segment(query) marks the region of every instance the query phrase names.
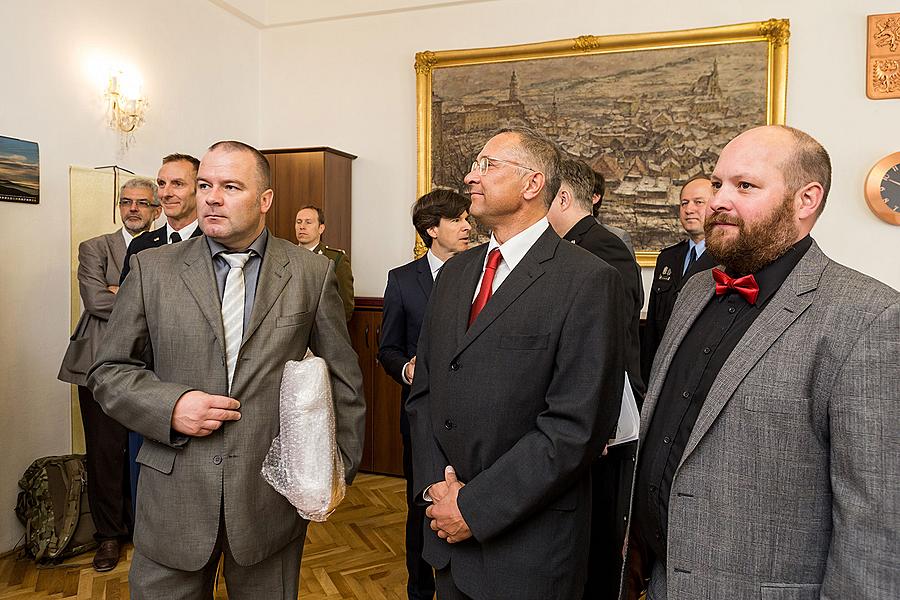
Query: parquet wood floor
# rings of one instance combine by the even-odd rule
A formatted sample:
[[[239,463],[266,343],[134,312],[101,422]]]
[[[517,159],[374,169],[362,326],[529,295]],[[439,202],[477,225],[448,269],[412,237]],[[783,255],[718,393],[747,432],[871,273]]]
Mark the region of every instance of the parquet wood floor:
[[[399,478],[360,474],[341,505],[325,524],[310,523],[302,561],[300,595],[301,600],[404,600],[406,576],[404,557],[405,481]],[[0,559],[0,600],[76,599],[81,600],[127,600],[129,596],[127,576],[133,549],[129,544],[117,568],[107,573],[95,573],[91,567],[92,552],[71,558],[65,564],[51,568],[37,568],[32,561],[12,555]],[[215,600],[226,600],[228,591],[221,577]]]

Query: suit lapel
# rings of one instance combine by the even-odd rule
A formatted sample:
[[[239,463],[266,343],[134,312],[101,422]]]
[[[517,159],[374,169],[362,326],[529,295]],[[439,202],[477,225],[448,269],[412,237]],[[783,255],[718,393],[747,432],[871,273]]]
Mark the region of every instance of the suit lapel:
[[[544,274],[543,262],[552,258],[561,239],[549,226],[547,229],[506,278],[489,300],[473,324],[465,332],[455,354],[459,354],[487,328],[523,293]],[[471,302],[467,305],[463,324],[467,326],[468,314]],[[474,295],[474,285],[471,291]]]
[[[747,374],[766,353],[784,332],[813,303],[814,295],[808,293],[817,288],[819,280],[828,261],[814,242],[807,253],[739,342],[720,371],[701,409],[681,460],[681,464],[690,454],[721,412]]]
[[[107,240],[110,254],[120,274],[123,265],[127,247],[122,233],[122,229],[108,235]]]
[[[667,373],[676,352],[685,336],[709,301],[714,292],[714,282],[710,273],[697,275],[706,279],[702,292],[697,294],[695,298],[691,298],[692,304],[686,309],[674,311],[667,325],[665,333],[656,355],[660,358],[659,369],[654,373]],[[652,378],[641,412],[641,424],[640,429],[642,438],[647,431],[665,378],[657,376]]]
[[[462,340],[465,336],[468,328],[469,314],[478,282],[481,276],[487,251],[488,244],[484,244],[472,250],[473,256],[463,270],[461,279],[462,283],[458,295],[456,321],[457,333],[456,341]]]
[[[201,241],[192,244],[191,248],[185,253],[184,261],[185,267],[181,273],[181,277],[189,291],[193,296],[219,342],[223,355],[225,350],[224,335],[221,312],[221,304],[218,294],[218,289],[212,264],[212,258],[208,246],[205,242]]]
[[[434,281],[431,273],[431,269],[426,255],[421,258],[417,261],[417,280],[424,294],[426,301],[430,296]]]
[[[256,292],[250,319],[247,329],[243,336],[242,347],[256,331],[272,307],[291,277],[291,273],[286,268],[290,261],[287,255],[270,233],[269,238],[258,276]]]

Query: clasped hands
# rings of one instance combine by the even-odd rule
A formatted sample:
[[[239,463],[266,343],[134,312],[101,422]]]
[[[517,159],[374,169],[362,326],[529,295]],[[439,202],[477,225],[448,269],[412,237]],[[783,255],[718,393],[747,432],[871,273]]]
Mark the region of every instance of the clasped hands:
[[[425,515],[430,519],[430,526],[441,539],[445,539],[449,543],[457,543],[472,537],[472,533],[460,512],[457,502],[459,490],[466,485],[458,481],[453,466],[446,466],[445,471],[445,480],[431,485],[427,491],[433,503],[426,509]]]

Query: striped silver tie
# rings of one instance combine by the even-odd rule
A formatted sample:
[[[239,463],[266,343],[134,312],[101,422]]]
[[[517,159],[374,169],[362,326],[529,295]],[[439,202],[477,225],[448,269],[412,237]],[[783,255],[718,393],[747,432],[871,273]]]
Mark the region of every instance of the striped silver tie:
[[[243,334],[245,294],[245,283],[243,269],[250,257],[250,253],[235,253],[229,254],[223,253],[219,255],[229,264],[230,269],[227,275],[222,303],[222,317],[225,339],[226,361],[229,395],[231,391],[231,387]]]

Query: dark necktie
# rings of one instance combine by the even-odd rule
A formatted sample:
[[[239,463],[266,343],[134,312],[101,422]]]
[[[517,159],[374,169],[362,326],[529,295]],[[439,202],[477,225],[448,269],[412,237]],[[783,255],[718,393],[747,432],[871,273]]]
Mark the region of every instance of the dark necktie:
[[[170,235],[170,239],[171,243],[176,243],[182,241],[182,239],[179,233],[178,232],[174,232]]]
[[[499,248],[496,248],[489,253],[483,276],[481,282],[481,286],[477,295],[471,307],[468,325],[470,327],[489,300],[492,294],[492,286],[498,265],[502,257]]]
[[[729,290],[733,290],[740,294],[749,304],[755,304],[757,298],[759,293],[759,287],[755,278],[752,274],[743,276],[738,278],[733,278],[718,269],[714,268],[712,272],[715,282],[715,293],[718,295],[725,295]]]
[[[683,274],[688,272],[696,261],[697,259],[696,246],[691,248],[687,265],[684,270]]]

